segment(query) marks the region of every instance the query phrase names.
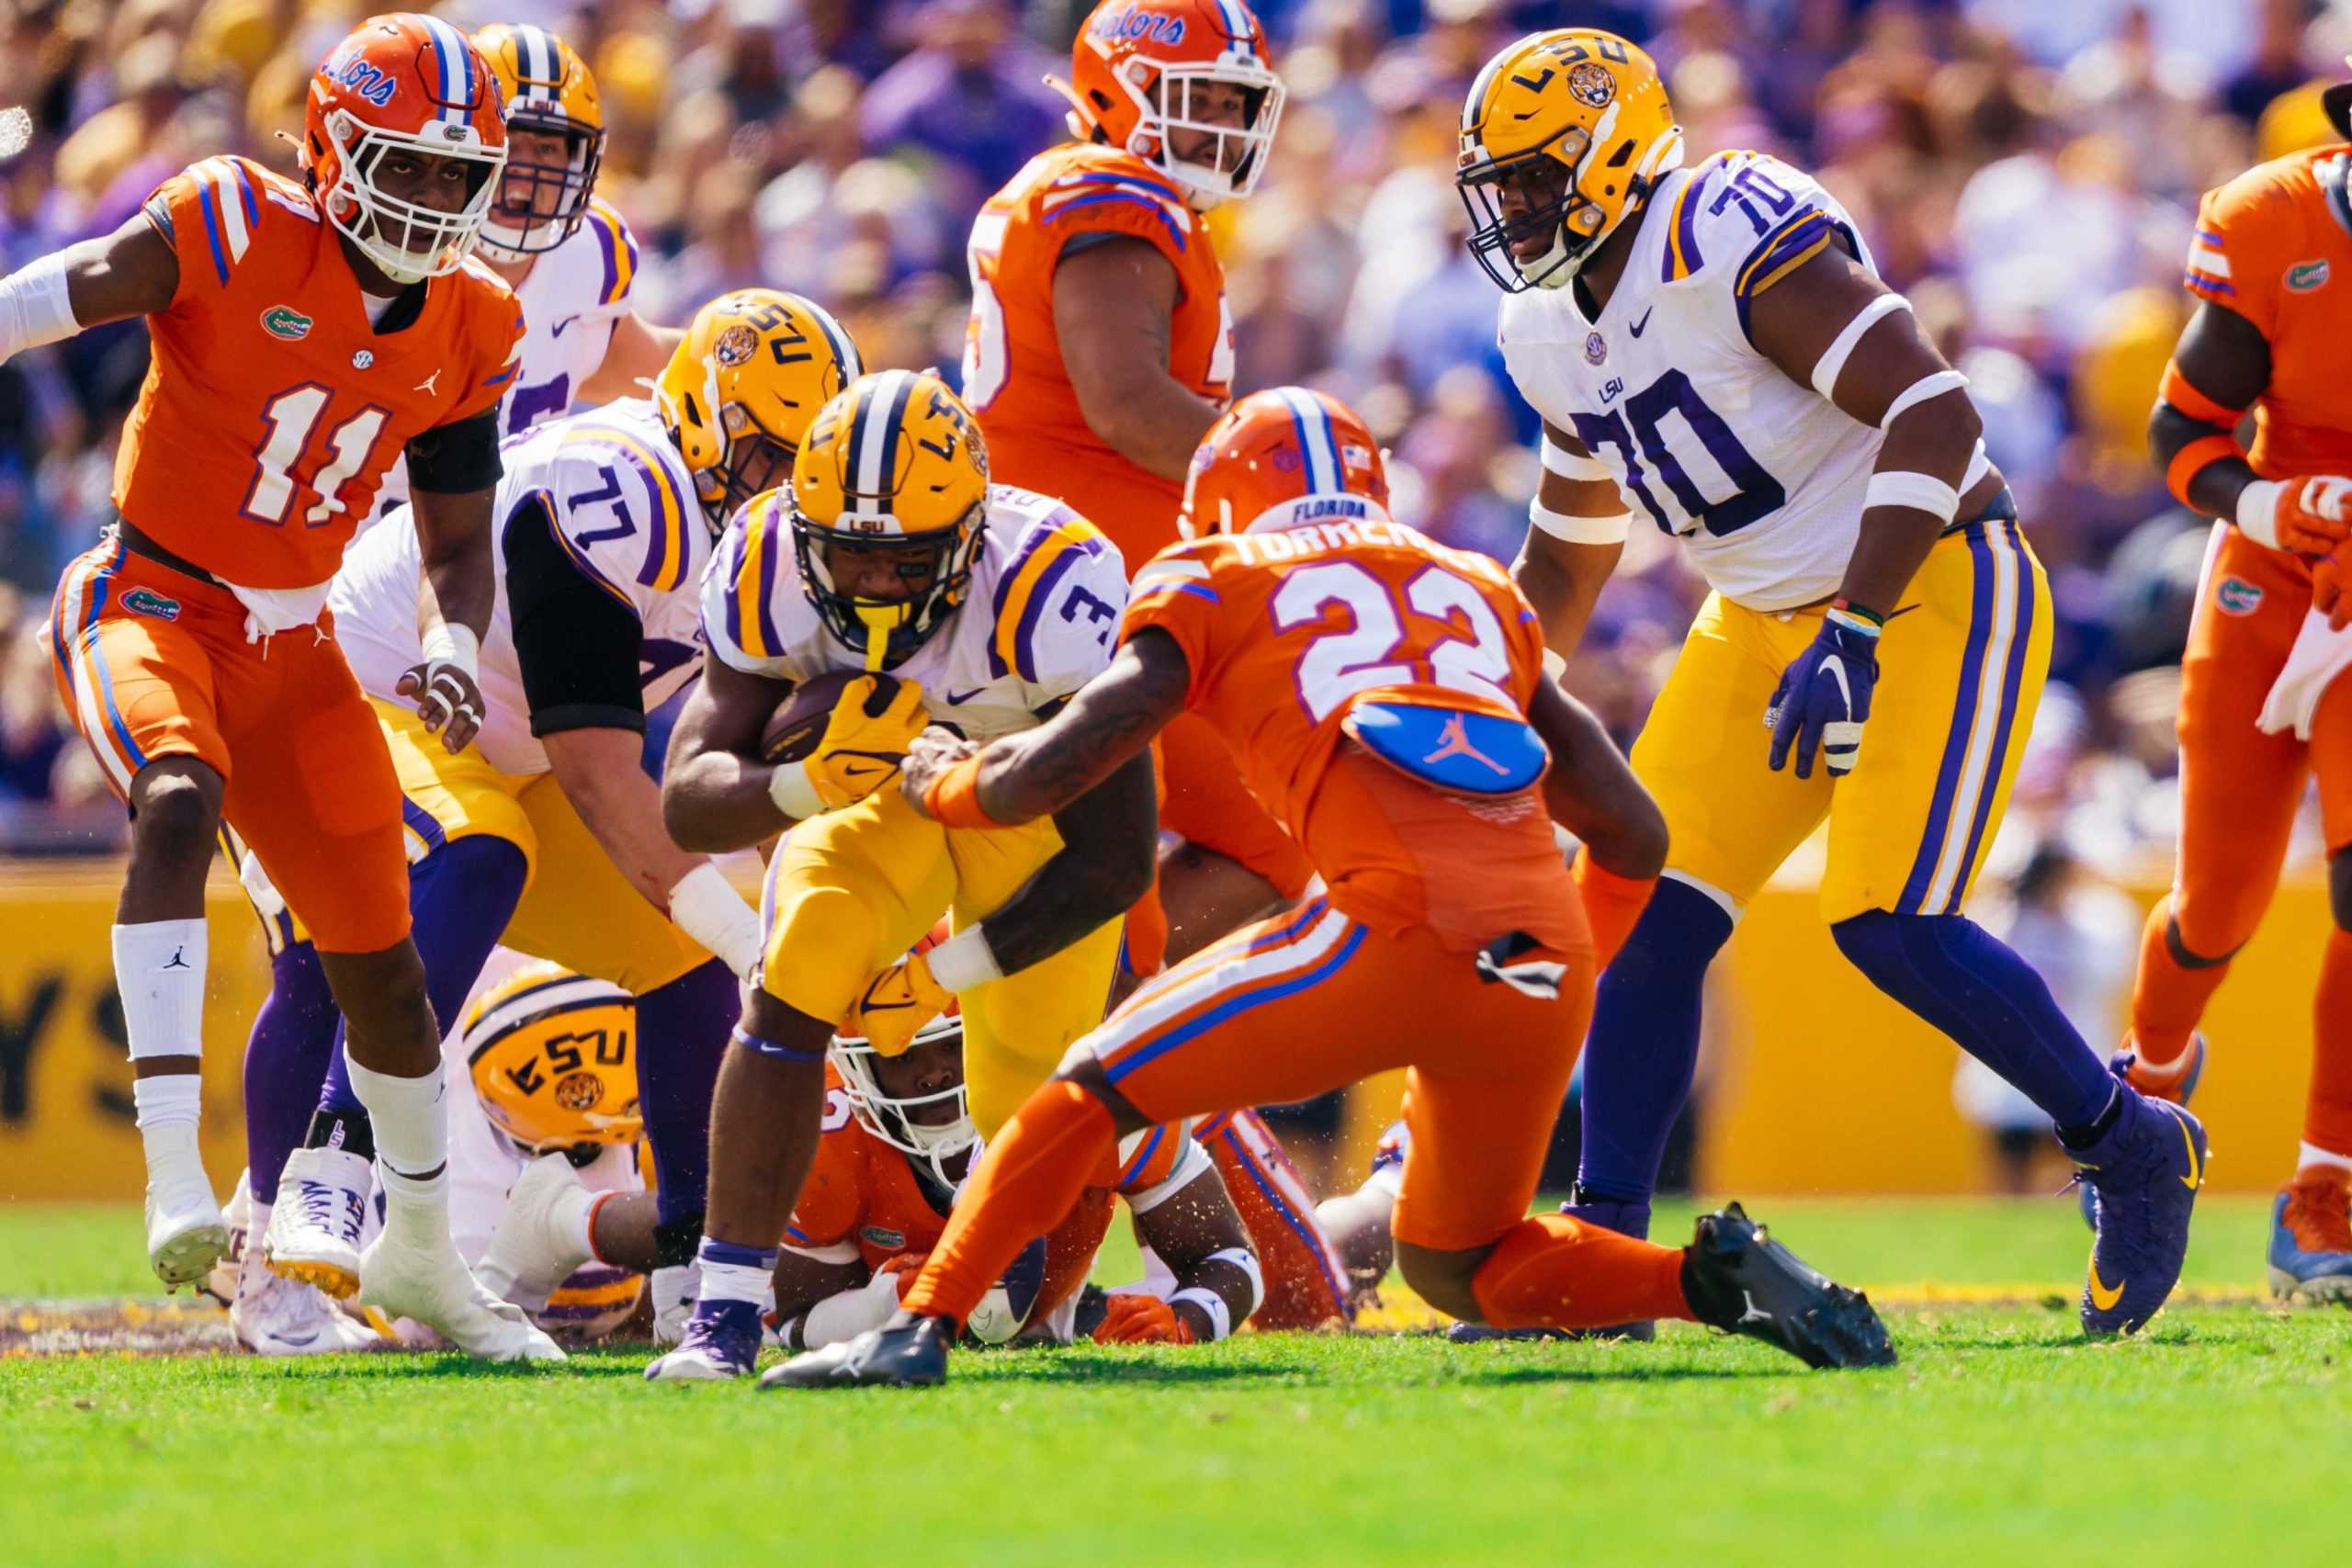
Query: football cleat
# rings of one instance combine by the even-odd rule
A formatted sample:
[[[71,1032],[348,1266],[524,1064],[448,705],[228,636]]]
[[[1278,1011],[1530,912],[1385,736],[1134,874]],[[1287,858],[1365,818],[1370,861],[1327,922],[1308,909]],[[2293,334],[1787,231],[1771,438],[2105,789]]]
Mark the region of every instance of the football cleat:
[[[1568,1340],[1583,1337],[1631,1337],[1615,1331],[1588,1331],[1581,1333],[1559,1328],[1541,1327],[1505,1329],[1457,1320],[1449,1324],[1444,1336],[1451,1344],[1469,1344],[1512,1340],[1525,1341]]]
[[[359,1258],[360,1303],[390,1321],[404,1317],[437,1333],[445,1342],[479,1358],[500,1362],[567,1359],[562,1349],[516,1306],[494,1297],[473,1278],[444,1231],[417,1235],[395,1210],[385,1229]]]
[[[938,1385],[945,1381],[949,1351],[956,1331],[944,1316],[916,1316],[861,1333],[851,1339],[801,1354],[768,1371],[759,1381],[761,1389],[869,1386],[915,1387]]]
[[[2152,1075],[2141,1066],[2136,1052],[2129,1048],[2118,1052],[2109,1060],[2109,1070],[2143,1096],[2188,1107],[2198,1086],[2207,1057],[2207,1043],[2201,1032],[2194,1032],[2180,1065],[2160,1077]],[[2088,1183],[2078,1184],[2078,1203],[2086,1227],[2097,1229],[2093,1192]]]
[[[650,1382],[730,1381],[752,1373],[762,1342],[761,1308],[754,1303],[737,1301],[711,1301],[698,1306],[687,1323],[682,1342],[649,1364],[644,1376]]]
[[[2094,1337],[2137,1331],[2161,1308],[2178,1279],[2187,1247],[2191,1213],[2205,1174],[2208,1149],[2205,1130],[2194,1115],[2176,1104],[2142,1096],[2126,1085],[2114,1125],[2088,1149],[2068,1152],[2080,1168],[2077,1178],[2093,1190],[2097,1217],[2096,1238],[2079,1311],[2084,1331]]]
[[[2305,1304],[2352,1304],[2352,1171],[2332,1166],[2305,1167],[2278,1194],[2274,1205],[2272,1233],[2267,1254],[2267,1276],[2274,1295]]]
[[[252,1235],[252,1201],[248,1171],[242,1170],[232,1198],[223,1213],[228,1233],[228,1247],[198,1287],[199,1292],[215,1299],[225,1308],[231,1306],[238,1292],[243,1261],[249,1249],[258,1256],[257,1239]]]
[[[656,1269],[650,1278],[650,1292],[652,1298],[652,1332],[656,1343],[666,1346],[681,1345],[695,1311],[699,1286],[698,1261]]]
[[[386,1342],[367,1325],[345,1314],[318,1288],[284,1278],[268,1269],[256,1247],[245,1253],[230,1308],[230,1324],[238,1341],[255,1354],[276,1357],[383,1349]]]
[[[360,1242],[373,1181],[373,1165],[366,1157],[336,1148],[302,1148],[288,1156],[262,1248],[268,1267],[281,1277],[313,1285],[338,1300],[351,1297],[360,1287]]]
[[[192,1125],[155,1129],[145,1134],[148,1176],[143,1209],[148,1256],[154,1273],[167,1288],[203,1281],[230,1246],[229,1229],[201,1162],[196,1128]]]
[[[1700,1216],[1682,1266],[1682,1285],[1695,1316],[1711,1326],[1774,1345],[1817,1369],[1890,1366],[1898,1359],[1884,1326],[1864,1294],[1834,1283],[1798,1258],[1733,1202],[1718,1213]]]
[[[493,1294],[535,1313],[544,1308],[550,1294],[594,1255],[579,1247],[559,1213],[568,1201],[576,1203],[587,1196],[567,1156],[551,1153],[530,1162],[509,1191],[507,1202],[476,1269],[476,1279]]]

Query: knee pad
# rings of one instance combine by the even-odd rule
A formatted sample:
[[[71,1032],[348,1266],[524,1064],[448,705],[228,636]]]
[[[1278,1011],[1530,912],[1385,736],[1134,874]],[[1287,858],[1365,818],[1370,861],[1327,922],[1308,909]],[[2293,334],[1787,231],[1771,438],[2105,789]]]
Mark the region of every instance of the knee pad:
[[[1734,931],[1735,919],[1716,891],[1670,872],[1659,877],[1649,900],[1601,983],[1642,970],[1667,967],[1688,969],[1694,977],[1702,973]]]

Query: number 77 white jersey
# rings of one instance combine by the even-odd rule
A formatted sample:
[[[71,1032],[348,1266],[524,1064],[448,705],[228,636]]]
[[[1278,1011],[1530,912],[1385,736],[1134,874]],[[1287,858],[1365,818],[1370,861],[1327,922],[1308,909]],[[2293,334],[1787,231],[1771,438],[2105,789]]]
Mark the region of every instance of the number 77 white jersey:
[[[1506,298],[1498,339],[1517,388],[1547,423],[1576,436],[1616,478],[1638,526],[1645,519],[1685,540],[1711,585],[1727,600],[1766,612],[1818,602],[1838,590],[1855,544],[1865,491],[1883,439],[1758,352],[1747,335],[1749,306],[1764,289],[1830,243],[1843,243],[1866,269],[1876,270],[1848,212],[1813,178],[1766,154],[1735,151],[1666,175],[1645,205],[1624,272],[1598,321],[1586,318],[1573,287],[1531,290]]]

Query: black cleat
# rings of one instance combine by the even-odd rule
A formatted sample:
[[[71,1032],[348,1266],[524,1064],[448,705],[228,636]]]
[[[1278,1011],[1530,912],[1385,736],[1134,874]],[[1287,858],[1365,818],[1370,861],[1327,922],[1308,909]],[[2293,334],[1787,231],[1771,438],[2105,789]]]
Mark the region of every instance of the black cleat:
[[[800,1354],[762,1374],[760,1389],[870,1386],[919,1387],[938,1385],[945,1381],[949,1350],[956,1331],[944,1316],[924,1316],[864,1332],[851,1339]]]
[[[1863,1294],[1830,1281],[1794,1256],[1733,1202],[1720,1212],[1700,1217],[1680,1271],[1684,1292],[1696,1316],[1713,1327],[1771,1343],[1815,1368],[1891,1366],[1898,1359],[1883,1325]]]

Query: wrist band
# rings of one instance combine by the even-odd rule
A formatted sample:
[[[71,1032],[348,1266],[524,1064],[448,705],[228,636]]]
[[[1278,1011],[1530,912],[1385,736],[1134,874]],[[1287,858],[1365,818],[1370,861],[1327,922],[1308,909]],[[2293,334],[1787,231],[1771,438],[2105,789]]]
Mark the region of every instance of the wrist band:
[[[994,821],[980,806],[977,795],[980,759],[977,753],[954,763],[923,792],[925,812],[944,827],[982,829],[1011,826]]]
[[[444,620],[422,639],[422,654],[424,662],[451,664],[461,670],[470,678],[478,681],[479,640],[472,628],[461,623]]]
[[[1928,474],[1900,469],[1873,472],[1866,487],[1865,510],[1879,507],[1898,507],[1927,512],[1941,524],[1950,524],[1957,513],[1960,496],[1954,488]]]
[[[1564,682],[1567,668],[1566,660],[1557,650],[1547,647],[1542,656],[1542,667],[1545,677],[1556,684]]]
[[[0,281],[0,361],[27,349],[60,342],[82,330],[70,303],[68,275],[62,251],[40,256]]]
[[[786,818],[795,821],[805,820],[822,814],[825,807],[808,773],[806,761],[775,763],[771,774],[768,793],[773,802]]]
[[[1004,976],[980,923],[975,922],[928,951],[924,957],[933,979],[944,989],[957,994]]]
[[[1201,1287],[1189,1287],[1176,1292],[1167,1298],[1171,1308],[1180,1303],[1189,1303],[1208,1317],[1210,1327],[1208,1341],[1213,1342],[1227,1337],[1231,1329],[1231,1316],[1229,1308],[1222,1297],[1216,1292]]]
[[[763,954],[763,932],[758,912],[737,891],[715,864],[706,861],[687,873],[669,891],[669,911],[672,922],[741,976],[748,977]]]
[[[2256,479],[2245,485],[2239,493],[2233,519],[2239,531],[2255,543],[2274,549],[2281,547],[2277,520],[2278,502],[2288,480]]]
[[[1623,543],[1629,535],[1632,520],[1631,511],[1599,516],[1563,513],[1545,507],[1539,497],[1530,503],[1531,526],[1561,541],[1577,544],[1605,545]]]
[[[1969,384],[1966,377],[1958,371],[1947,369],[1920,378],[1894,398],[1882,417],[1878,427],[1883,432],[1889,429],[1899,416],[1917,405],[1951,391],[1965,389]]]

